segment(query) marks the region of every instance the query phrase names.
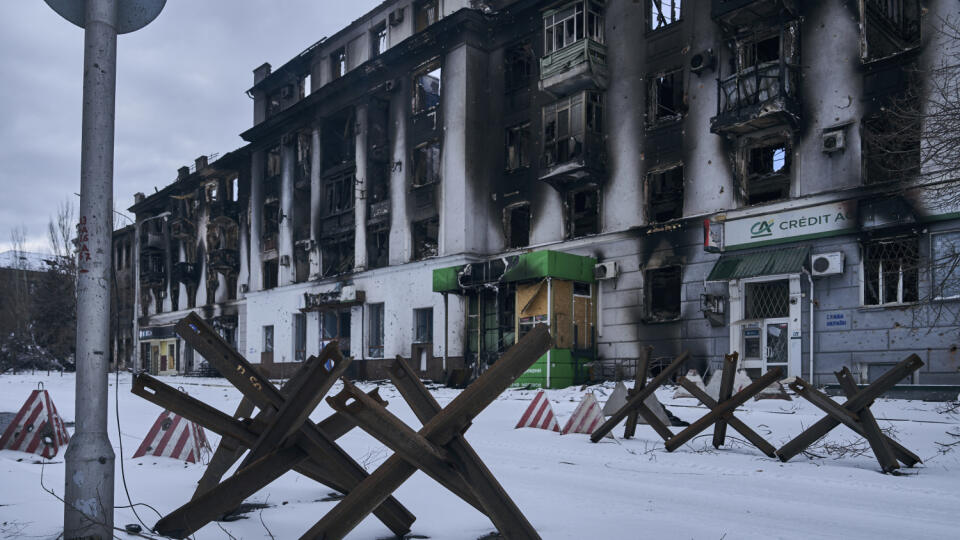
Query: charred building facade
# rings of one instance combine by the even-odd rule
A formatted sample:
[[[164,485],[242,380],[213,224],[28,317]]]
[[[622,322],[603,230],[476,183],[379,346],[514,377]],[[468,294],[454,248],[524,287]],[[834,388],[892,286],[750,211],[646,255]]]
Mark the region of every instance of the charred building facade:
[[[957,383],[960,377],[958,322],[950,307],[960,296],[958,208],[928,195],[921,124],[898,121],[893,109],[923,110],[930,68],[943,60],[949,47],[936,24],[957,10],[949,0],[845,0],[559,1],[394,0],[383,3],[333,36],[316,43],[276,70],[266,63],[253,71],[254,126],[242,134],[248,146],[192,172],[137,204],[141,358],[170,370],[189,369],[175,337],[161,331],[190,308],[217,322],[241,351],[280,375],[334,338],[354,359],[354,377],[381,377],[384,360],[401,354],[431,378],[479,372],[536,322],[550,323],[557,347],[520,381],[557,387],[633,364],[642,346],[654,345],[656,357],[690,351],[693,367],[706,371],[734,350],[750,374],[775,366],[822,383],[841,365],[853,366],[865,382],[910,352],[927,362],[913,384]]]

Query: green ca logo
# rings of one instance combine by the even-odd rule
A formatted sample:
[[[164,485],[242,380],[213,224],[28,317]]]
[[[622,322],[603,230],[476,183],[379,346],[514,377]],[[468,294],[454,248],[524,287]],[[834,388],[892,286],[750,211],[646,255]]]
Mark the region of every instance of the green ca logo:
[[[765,221],[759,221],[753,224],[750,229],[751,234],[751,238],[757,238],[761,237],[772,236],[772,228],[774,221],[773,219]]]

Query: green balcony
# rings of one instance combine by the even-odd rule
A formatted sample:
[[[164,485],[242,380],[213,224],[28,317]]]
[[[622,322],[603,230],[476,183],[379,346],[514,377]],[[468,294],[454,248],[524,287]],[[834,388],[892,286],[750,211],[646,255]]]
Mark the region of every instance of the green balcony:
[[[602,89],[606,87],[608,78],[606,46],[591,39],[582,39],[540,59],[540,89],[558,95],[564,95],[589,87]]]

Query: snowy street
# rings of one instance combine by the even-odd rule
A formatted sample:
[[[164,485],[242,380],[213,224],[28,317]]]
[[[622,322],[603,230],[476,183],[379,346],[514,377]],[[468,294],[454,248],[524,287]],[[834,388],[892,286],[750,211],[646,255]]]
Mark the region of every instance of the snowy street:
[[[882,427],[923,459],[925,463],[899,476],[881,474],[868,446],[847,428],[839,427],[813,449],[824,458],[799,456],[787,464],[769,459],[728,430],[729,447],[716,451],[710,445],[711,429],[674,453],[667,453],[651,427],[639,425],[635,439],[622,440],[622,425],[613,430],[618,439],[591,444],[587,435],[565,435],[534,429],[513,429],[536,392],[509,389],[479,416],[465,435],[544,539],[623,538],[734,539],[745,538],[951,538],[960,530],[960,449],[942,453],[937,443],[955,442],[960,431],[960,410],[945,412],[950,404],[913,401],[879,400],[872,409]],[[146,503],[164,515],[189,500],[204,467],[163,458],[131,458],[161,410],[130,393],[130,374],[120,375],[120,424],[126,481],[133,503]],[[39,456],[0,450],[0,538],[56,538],[62,530],[62,505],[42,485],[63,495],[63,450],[50,464],[41,466]],[[269,505],[236,521],[206,525],[195,538],[297,538],[335,504],[328,489],[291,471],[248,501]],[[395,495],[417,518],[410,533],[419,538],[474,540],[495,531],[488,519],[418,471]],[[750,400],[737,415],[777,447],[823,416],[814,406],[802,401]],[[38,374],[0,376],[0,412],[16,412],[41,381],[66,422],[74,421],[74,376]],[[240,394],[223,379],[176,378],[161,379],[232,415]],[[387,449],[357,428],[338,442],[370,471],[390,456]],[[692,422],[707,411],[692,399],[672,399],[673,389],[660,389],[656,395],[673,414]],[[562,427],[584,393],[577,388],[547,391]],[[413,426],[420,424],[393,387],[385,384],[380,390],[391,411]],[[118,465],[116,477],[116,525],[138,522],[129,507]],[[387,528],[370,516],[349,537],[372,540],[389,536]],[[110,435],[120,464],[114,396],[114,375],[110,375]],[[443,406],[459,391],[440,387],[431,390]],[[159,517],[149,507],[137,506],[141,518],[151,527]],[[591,387],[602,404],[613,389],[612,383]],[[325,402],[311,416],[316,421],[331,413]],[[844,458],[832,444],[849,447]],[[219,436],[206,432],[215,448]],[[374,384],[359,384],[366,391]]]

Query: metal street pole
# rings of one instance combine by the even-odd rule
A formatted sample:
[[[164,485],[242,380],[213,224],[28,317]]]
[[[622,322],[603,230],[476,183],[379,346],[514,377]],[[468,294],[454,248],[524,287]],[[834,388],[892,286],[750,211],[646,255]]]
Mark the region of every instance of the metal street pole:
[[[117,34],[136,30],[156,18],[166,0],[46,0],[49,6],[73,23],[85,28],[82,119],[80,212],[77,228],[77,312],[75,432],[65,454],[64,539],[108,539],[113,537],[114,489],[114,452],[107,433],[109,322],[111,293],[110,278],[112,252],[113,172]]]
[[[78,229],[76,383],[75,433],[65,454],[66,470],[64,523],[64,538],[113,538],[114,482],[114,452],[107,433],[108,364],[110,295],[109,276],[112,254],[112,211],[116,66],[116,0],[86,0],[85,27],[81,161],[81,196]]]

